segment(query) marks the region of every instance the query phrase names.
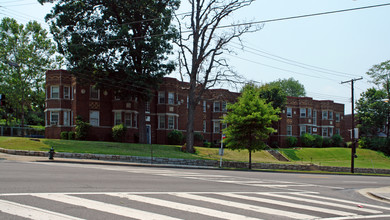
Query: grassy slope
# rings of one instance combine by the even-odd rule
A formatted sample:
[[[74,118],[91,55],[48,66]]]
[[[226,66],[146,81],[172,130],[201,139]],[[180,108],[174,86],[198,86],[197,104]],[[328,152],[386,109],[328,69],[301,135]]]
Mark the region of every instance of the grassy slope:
[[[291,160],[304,163],[313,163],[318,165],[327,166],[336,166],[351,167],[351,149],[347,148],[299,148],[297,149],[284,149],[283,153],[291,159]],[[355,159],[355,168],[381,168],[390,169],[390,158],[385,156],[383,153],[370,150],[366,149],[357,149],[358,158]]]
[[[151,154],[151,146],[153,149],[153,157],[193,159],[198,159],[219,160],[220,156],[218,154],[219,148],[210,148],[196,147],[197,153],[193,154],[184,153],[180,151],[180,146],[164,145],[148,145],[123,143],[103,142],[75,141],[46,139],[41,139],[39,143],[28,138],[4,137],[0,137],[0,147],[8,149],[42,151],[48,151],[52,145],[57,152],[84,153],[142,156],[149,157]],[[293,163],[301,163],[305,164],[312,163],[324,166],[339,166],[350,167],[351,156],[351,150],[346,148],[301,148],[297,149],[284,149],[283,153],[291,159]],[[368,168],[381,168],[390,169],[390,158],[385,156],[381,153],[365,149],[357,149],[357,153],[358,157],[355,161],[355,167]],[[248,161],[248,153],[246,150],[240,151],[232,151],[225,148],[223,160],[246,162]],[[265,151],[260,151],[252,154],[252,160],[255,164],[257,162],[274,163],[280,163]]]

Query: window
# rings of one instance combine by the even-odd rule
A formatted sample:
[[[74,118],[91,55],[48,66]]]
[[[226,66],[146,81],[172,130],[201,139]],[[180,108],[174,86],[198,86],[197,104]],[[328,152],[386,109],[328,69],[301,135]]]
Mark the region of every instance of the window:
[[[313,125],[317,125],[317,112],[315,109],[313,112]]]
[[[333,135],[333,128],[329,128],[329,137],[332,137]]]
[[[189,97],[187,95],[187,108],[189,108]]]
[[[174,116],[168,116],[168,129],[174,129]]]
[[[90,117],[89,122],[91,126],[99,126],[99,111],[90,111]]]
[[[134,114],[134,127],[137,128],[138,124],[137,125],[138,119],[138,114]]]
[[[101,90],[94,88],[96,87],[92,86],[90,88],[90,99],[98,100],[99,98],[99,91]]]
[[[204,120],[203,123],[203,132],[206,133],[207,129],[206,124],[206,120]]]
[[[222,125],[222,131],[227,128],[227,124],[225,123],[220,124]]]
[[[219,121],[215,121],[214,124],[214,133],[220,133],[220,122]]]
[[[292,108],[287,107],[287,112],[286,110],[287,117],[292,117]]]
[[[312,134],[312,127],[310,126],[307,127],[307,132],[310,134]]]
[[[64,99],[70,99],[70,87],[68,86],[64,86]]]
[[[164,104],[165,102],[165,92],[161,91],[159,92],[158,93],[158,104]]]
[[[300,135],[302,135],[306,133],[306,126],[300,126]]]
[[[310,118],[312,117],[312,110],[313,109],[309,108],[307,110],[307,117]]]
[[[165,127],[165,116],[161,115],[159,115],[158,118],[158,128],[160,129],[164,129]]]
[[[51,112],[50,119],[50,124],[53,124],[58,125],[59,121],[59,112]]]
[[[327,137],[328,135],[328,128],[322,128],[322,135],[323,137]]]
[[[145,104],[145,111],[146,113],[150,113],[150,103],[148,100]]]
[[[214,102],[214,112],[220,112],[220,103],[221,102],[218,101]]]
[[[340,122],[340,115],[341,114],[337,113],[335,115],[336,122]]]
[[[124,117],[125,121],[124,119],[125,123],[125,126],[128,127],[132,127],[132,114],[130,113],[125,113],[125,119]]]
[[[341,135],[340,134],[340,128],[336,128],[335,130],[335,134]]]
[[[115,112],[114,117],[114,123],[115,125],[119,125],[122,124],[122,113],[120,112]]]
[[[329,111],[328,115],[329,113],[328,118],[329,120],[333,120],[333,113],[334,112],[330,111]]]
[[[51,99],[58,99],[59,97],[59,86],[51,86]]]
[[[227,103],[226,102],[222,102],[222,112],[226,112],[227,110]]]
[[[206,107],[207,103],[206,101],[203,101],[203,112],[206,112],[206,109],[207,105]]]
[[[292,125],[287,125],[287,136],[292,136]]]
[[[70,125],[70,112],[68,111],[64,111],[63,114],[63,125],[68,126]]]
[[[175,104],[174,99],[174,93],[169,92],[168,95],[168,104],[172,105]]]
[[[322,120],[327,120],[328,118],[328,111],[322,111]]]
[[[305,118],[306,116],[306,108],[300,108],[300,116],[301,118]]]

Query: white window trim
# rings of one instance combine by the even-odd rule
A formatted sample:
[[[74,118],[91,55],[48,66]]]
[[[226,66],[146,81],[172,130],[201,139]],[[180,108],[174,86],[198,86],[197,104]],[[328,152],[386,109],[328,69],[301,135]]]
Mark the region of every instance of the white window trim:
[[[90,125],[96,127],[100,126],[100,113],[101,112],[97,111],[94,110],[95,111],[90,111],[89,114],[89,121]],[[92,118],[91,115],[92,117],[92,113],[96,113],[97,112],[97,118]],[[92,119],[97,119],[97,125],[96,125],[92,123]]]
[[[56,125],[59,125],[60,117],[60,111],[50,111],[50,125],[54,123],[52,122],[56,122]],[[53,121],[53,116],[54,114],[58,115],[57,120],[58,121]]]
[[[158,129],[165,129],[166,126],[164,125],[166,125],[165,120],[165,115],[158,115]]]
[[[292,108],[291,107],[287,107],[286,110],[286,115],[288,118],[292,118]]]
[[[100,100],[100,89],[97,89],[97,98],[93,97],[92,96],[92,92],[94,89],[94,87],[92,86],[90,86],[90,90],[89,94],[90,100]]]
[[[69,86],[63,86],[63,98],[66,99],[71,99],[71,87]],[[65,92],[66,87],[68,89],[68,93]]]
[[[165,104],[165,92],[163,91],[159,91],[158,94],[158,104]]]
[[[213,104],[213,108],[214,112],[220,112],[221,112],[221,110],[220,101],[214,101]],[[218,107],[218,111],[216,109],[216,107]]]
[[[60,99],[60,86],[56,85],[54,85],[50,87],[50,99]],[[58,88],[58,97],[54,98],[53,97],[53,88]]]
[[[170,105],[174,105],[175,103],[175,96],[173,92],[168,92],[168,104]]]
[[[175,129],[175,116],[169,115],[168,116],[168,121],[167,119],[168,124],[167,128],[170,129]],[[172,124],[170,124],[170,119],[172,119]],[[170,126],[171,125],[173,126]]]
[[[119,125],[123,123],[122,118],[122,112],[121,111],[117,111],[115,112],[114,113],[114,125],[118,125]],[[117,117],[118,113],[120,116],[120,123],[118,124],[117,121]]]
[[[292,129],[292,125],[287,125],[286,134],[288,136],[292,136],[292,132],[293,134]],[[290,135],[289,132],[289,130],[290,131]],[[289,129],[290,127],[290,130]]]

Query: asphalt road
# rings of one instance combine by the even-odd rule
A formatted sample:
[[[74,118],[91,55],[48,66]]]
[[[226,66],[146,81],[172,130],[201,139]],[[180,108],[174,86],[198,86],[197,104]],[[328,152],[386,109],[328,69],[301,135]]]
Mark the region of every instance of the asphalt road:
[[[386,187],[390,185],[389,177],[334,175],[302,174],[204,169],[165,168],[157,167],[97,164],[60,163],[56,162],[27,162],[0,160],[0,219],[390,219],[390,204],[367,197],[356,191],[361,189]]]

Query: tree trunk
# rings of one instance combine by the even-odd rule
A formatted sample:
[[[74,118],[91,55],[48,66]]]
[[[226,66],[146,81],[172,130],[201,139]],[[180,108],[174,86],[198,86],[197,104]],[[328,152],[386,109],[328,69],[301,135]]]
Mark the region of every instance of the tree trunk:
[[[249,151],[249,169],[252,169],[251,158],[252,155],[250,154],[252,153],[251,150],[247,150]]]
[[[138,106],[139,112],[138,126],[139,128],[139,143],[144,144],[148,143],[147,142],[146,131],[146,121],[145,106],[145,102],[143,99],[139,99],[139,108]]]
[[[187,124],[186,141],[186,148],[188,153],[195,153],[194,146],[194,122],[195,110],[195,106],[191,105],[191,101],[190,101],[188,109],[188,120]],[[190,97],[189,99],[191,99]]]

